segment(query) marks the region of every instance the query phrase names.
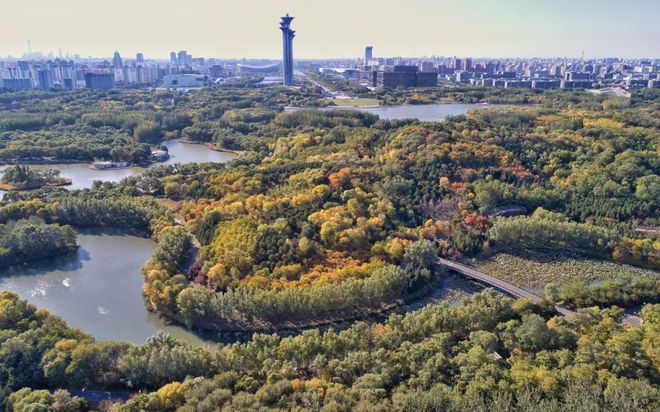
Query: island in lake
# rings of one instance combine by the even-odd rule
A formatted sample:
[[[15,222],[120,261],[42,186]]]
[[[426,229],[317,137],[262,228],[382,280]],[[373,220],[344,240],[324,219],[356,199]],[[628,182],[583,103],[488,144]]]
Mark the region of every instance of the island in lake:
[[[72,184],[71,178],[60,177],[60,171],[56,169],[41,169],[39,170],[33,169],[26,165],[15,165],[5,169],[0,180],[0,190],[33,190],[48,186],[64,186]]]

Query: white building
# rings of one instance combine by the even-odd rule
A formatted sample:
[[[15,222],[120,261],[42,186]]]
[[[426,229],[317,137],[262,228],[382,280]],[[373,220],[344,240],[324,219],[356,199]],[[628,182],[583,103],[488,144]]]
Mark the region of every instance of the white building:
[[[200,88],[208,86],[208,77],[204,75],[192,74],[175,74],[173,75],[165,75],[163,78],[163,87],[168,88],[182,88],[186,89],[195,88]]]

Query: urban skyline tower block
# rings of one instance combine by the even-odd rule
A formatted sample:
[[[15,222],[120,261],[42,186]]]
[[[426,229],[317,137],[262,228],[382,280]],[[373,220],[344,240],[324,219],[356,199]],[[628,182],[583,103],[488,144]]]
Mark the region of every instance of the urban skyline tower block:
[[[294,18],[288,15],[281,18],[280,29],[282,31],[283,39],[283,85],[293,85],[293,39],[295,36],[295,31],[291,30],[290,26],[291,22]]]
[[[371,46],[366,46],[365,49],[364,65],[366,66],[370,64],[370,63],[373,59],[373,47]]]

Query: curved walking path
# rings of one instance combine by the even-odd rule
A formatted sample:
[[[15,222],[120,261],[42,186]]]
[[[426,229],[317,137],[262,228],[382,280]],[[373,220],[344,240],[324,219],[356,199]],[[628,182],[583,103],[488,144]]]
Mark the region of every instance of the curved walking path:
[[[512,296],[519,298],[525,298],[533,302],[538,303],[542,302],[544,299],[536,295],[516,286],[474,269],[462,264],[442,258],[438,258],[437,263],[467,277],[489,285]],[[559,306],[555,306],[556,311],[563,316],[575,314],[575,312]]]

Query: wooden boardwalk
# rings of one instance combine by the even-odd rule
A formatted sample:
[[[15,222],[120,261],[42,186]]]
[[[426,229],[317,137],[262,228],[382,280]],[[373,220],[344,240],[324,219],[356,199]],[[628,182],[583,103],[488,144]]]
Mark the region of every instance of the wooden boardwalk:
[[[462,275],[493,287],[494,288],[517,298],[525,298],[533,302],[538,303],[544,301],[541,297],[511,284],[479,271],[462,264],[442,258],[438,258],[437,263],[454,271]],[[555,306],[556,311],[563,316],[575,314],[575,312],[559,306]]]

